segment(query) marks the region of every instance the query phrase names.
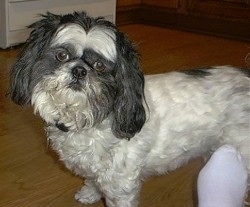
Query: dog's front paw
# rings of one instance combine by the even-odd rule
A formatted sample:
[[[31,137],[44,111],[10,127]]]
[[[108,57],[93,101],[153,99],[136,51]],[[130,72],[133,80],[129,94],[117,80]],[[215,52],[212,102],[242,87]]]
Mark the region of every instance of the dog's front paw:
[[[75,195],[75,199],[80,202],[84,204],[92,204],[100,200],[102,196],[100,192],[95,188],[91,186],[83,186]]]

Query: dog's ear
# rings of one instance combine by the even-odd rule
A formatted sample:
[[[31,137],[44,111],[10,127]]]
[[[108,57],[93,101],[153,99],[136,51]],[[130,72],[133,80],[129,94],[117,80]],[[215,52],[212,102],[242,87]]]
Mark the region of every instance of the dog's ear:
[[[48,12],[46,15],[42,15],[42,19],[36,22],[28,27],[33,29],[22,50],[16,62],[13,66],[11,73],[10,84],[10,96],[14,102],[20,105],[25,105],[30,104],[31,96],[31,90],[30,85],[32,70],[34,65],[40,57],[44,50],[44,49],[51,39],[53,34],[57,28],[60,21],[61,16],[52,14]]]
[[[138,54],[129,40],[124,34],[120,33],[117,36],[117,61],[115,71],[116,75],[115,80],[118,88],[114,105],[114,119],[112,125],[112,130],[115,136],[119,138],[124,138],[129,139],[133,137],[136,133],[140,131],[144,124],[146,119],[146,116],[144,106],[144,77],[140,67],[139,55]]]

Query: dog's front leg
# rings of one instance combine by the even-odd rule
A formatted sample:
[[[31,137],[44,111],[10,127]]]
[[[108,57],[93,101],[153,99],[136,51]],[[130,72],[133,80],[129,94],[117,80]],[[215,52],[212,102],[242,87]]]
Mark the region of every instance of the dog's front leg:
[[[106,196],[105,199],[106,205],[109,207],[137,207],[139,203],[139,194],[137,191],[136,195],[131,195],[133,194],[127,195],[123,195],[123,197],[112,197]]]
[[[125,177],[117,179],[111,180],[111,182],[107,184],[107,182],[102,188],[106,204],[109,207],[137,207],[139,202],[139,198],[141,186],[141,181],[137,178],[132,180],[131,181],[129,177]]]
[[[102,196],[102,195],[95,184],[95,182],[91,180],[85,180],[85,184],[75,195],[75,199],[80,202],[84,204],[92,204],[100,200]]]

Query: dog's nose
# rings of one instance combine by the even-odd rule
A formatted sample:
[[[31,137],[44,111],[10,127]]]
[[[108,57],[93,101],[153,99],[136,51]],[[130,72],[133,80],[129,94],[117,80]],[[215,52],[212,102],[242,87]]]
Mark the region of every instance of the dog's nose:
[[[75,78],[80,79],[84,78],[86,76],[87,72],[85,68],[80,66],[76,66],[78,67],[74,67],[72,70],[72,73]]]

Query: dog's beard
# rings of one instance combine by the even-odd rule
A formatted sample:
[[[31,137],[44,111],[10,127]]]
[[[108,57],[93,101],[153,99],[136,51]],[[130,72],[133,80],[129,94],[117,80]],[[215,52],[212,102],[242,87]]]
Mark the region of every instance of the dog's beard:
[[[112,102],[107,92],[103,93],[101,89],[101,84],[95,78],[88,75],[82,80],[74,80],[68,72],[62,70],[58,70],[52,75],[48,75],[42,78],[42,79],[34,88],[31,101],[34,108],[35,113],[38,113],[48,124],[63,125],[69,130],[87,129],[93,127],[97,122],[100,123],[109,113]]]

